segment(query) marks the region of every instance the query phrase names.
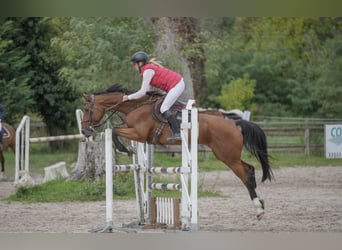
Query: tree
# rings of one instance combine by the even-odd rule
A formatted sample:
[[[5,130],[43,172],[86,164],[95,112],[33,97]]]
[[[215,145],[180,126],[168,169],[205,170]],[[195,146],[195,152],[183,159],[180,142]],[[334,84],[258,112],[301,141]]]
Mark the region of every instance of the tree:
[[[321,73],[319,78],[316,84],[314,84],[315,89],[313,97],[316,102],[320,104],[317,110],[317,114],[321,117],[332,118],[336,119],[342,117],[342,104],[341,100],[342,92],[342,84],[341,86],[342,72],[341,70],[342,66],[342,34],[340,34],[335,37],[326,41],[324,48],[325,48],[327,60],[319,68]]]
[[[16,46],[15,39],[19,36],[20,30],[13,21],[2,17],[0,20],[0,88],[1,90],[0,101],[7,109],[6,121],[13,123],[18,121],[32,106],[34,102],[33,99],[33,91],[29,85],[29,81],[34,73],[29,68],[29,57],[25,52],[24,48]]]
[[[180,41],[180,45],[179,50],[184,52],[184,56],[187,60],[190,71],[191,78],[193,85],[194,97],[196,97],[197,103],[199,105],[204,105],[208,94],[208,90],[206,80],[204,76],[205,66],[205,62],[203,42],[201,35],[201,24],[200,19],[191,17],[184,17],[182,18],[172,18],[171,21],[174,24],[176,33]]]
[[[51,46],[51,39],[56,36],[60,35],[62,24],[59,19],[47,18],[12,18],[21,32],[15,40],[16,46],[24,49],[27,56],[29,56],[29,70],[33,72],[30,82],[30,86],[34,91],[33,96],[35,103],[31,110],[41,115],[46,124],[50,135],[58,135],[63,134],[76,125],[76,121],[74,111],[76,108],[77,102],[80,95],[75,87],[71,83],[60,78],[59,71],[64,63],[63,58],[59,51]],[[65,142],[51,142],[54,148],[63,146]]]
[[[329,67],[326,60],[324,44],[326,40],[334,37],[341,32],[341,21],[337,18],[235,18],[234,22],[230,22],[220,33],[211,32],[212,37],[205,46],[206,56],[206,76],[210,93],[209,98],[215,106],[219,107],[216,96],[220,93],[222,84],[240,78],[245,74],[256,80],[255,96],[252,102],[259,106],[256,110],[259,114],[268,115],[282,115],[313,116],[319,108],[321,100],[317,99],[315,94],[317,88],[315,83],[321,78],[322,70],[321,66],[325,65]]]
[[[248,75],[244,75],[243,78],[235,79],[237,80],[232,80],[229,84],[223,85],[221,91],[221,95],[217,98],[223,108],[227,110],[238,109],[242,110],[246,110],[251,108],[251,104],[254,94],[255,85],[256,81],[249,79]]]
[[[65,20],[69,28],[60,36],[53,38],[53,46],[62,52],[66,60],[60,71],[60,76],[66,81],[72,83],[74,87],[83,92],[93,92],[108,88],[112,83],[120,83],[129,88],[140,86],[140,79],[139,75],[135,73],[130,61],[130,58],[133,53],[140,50],[152,51],[152,45],[153,37],[150,23],[141,18],[78,18],[66,18]]]
[[[189,64],[187,60],[184,56],[180,49],[181,46],[179,37],[176,31],[176,21],[171,18],[165,17],[157,18],[153,18],[151,19],[155,36],[154,54],[162,63],[162,64],[176,71],[181,73],[186,83],[184,92],[180,98],[184,101],[188,99],[194,98],[194,94],[193,83],[190,69]]]

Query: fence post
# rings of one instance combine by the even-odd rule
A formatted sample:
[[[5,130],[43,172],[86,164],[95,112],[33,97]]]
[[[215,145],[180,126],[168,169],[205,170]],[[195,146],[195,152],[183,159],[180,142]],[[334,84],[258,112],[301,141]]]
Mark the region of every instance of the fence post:
[[[308,119],[305,119],[304,130],[305,128],[304,133],[304,154],[307,156],[311,155],[310,154],[310,137],[309,126]]]

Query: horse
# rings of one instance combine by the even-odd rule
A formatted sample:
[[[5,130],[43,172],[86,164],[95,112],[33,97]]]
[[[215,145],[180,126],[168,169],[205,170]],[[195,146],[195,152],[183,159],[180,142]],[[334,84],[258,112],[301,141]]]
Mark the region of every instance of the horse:
[[[242,160],[241,155],[244,147],[260,162],[262,169],[262,183],[266,180],[272,181],[273,173],[269,161],[266,136],[264,132],[257,124],[241,119],[228,119],[222,114],[215,112],[206,111],[204,112],[198,112],[199,133],[198,140],[199,144],[207,145],[212,151],[216,158],[228,166],[247,188],[250,197],[256,209],[256,216],[259,220],[263,218],[264,214],[264,201],[256,194],[256,182],[254,166]],[[107,112],[120,112],[124,117],[126,127],[113,127],[113,141],[118,144],[117,135],[127,139],[146,143],[168,145],[176,145],[182,143],[179,141],[168,141],[168,138],[171,134],[171,130],[166,120],[163,120],[158,108],[164,97],[163,95],[147,93],[141,98],[136,100],[122,101],[123,96],[135,92],[125,88],[117,83],[105,90],[92,94],[83,93],[82,95],[85,100],[83,120],[81,122],[82,132],[86,137],[93,136],[96,132],[95,128],[103,124],[102,119]],[[179,100],[174,106],[180,105]]]
[[[7,150],[8,147],[10,147],[15,154],[16,146],[16,132],[14,128],[14,127],[7,123],[3,122],[2,123],[3,142],[3,146],[1,150],[0,148],[0,155],[1,171],[1,175],[3,175],[5,170],[5,159],[3,153],[3,151]]]

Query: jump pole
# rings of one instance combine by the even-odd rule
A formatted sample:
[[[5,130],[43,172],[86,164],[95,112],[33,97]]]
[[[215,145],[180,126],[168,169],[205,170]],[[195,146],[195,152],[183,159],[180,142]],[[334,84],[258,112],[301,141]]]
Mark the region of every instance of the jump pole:
[[[106,178],[106,225],[103,229],[102,231],[105,232],[112,230],[113,226],[113,172],[112,167],[113,169],[112,161],[113,157],[112,140],[112,130],[108,128],[106,129],[105,130],[105,158],[106,156],[105,162],[106,174],[105,172]]]
[[[198,218],[198,155],[198,112],[197,108],[192,107],[195,102],[194,100],[189,100],[187,104],[185,109],[182,110],[181,137],[182,141],[182,167],[181,169],[182,193],[181,211],[182,229],[186,231],[189,227],[190,222],[190,230],[194,231],[197,230]],[[191,179],[190,185],[191,191],[188,190],[189,184],[189,178],[188,173],[190,173]],[[189,147],[189,143],[188,132],[190,128],[191,141],[190,139],[190,150]],[[189,113],[190,112],[191,119],[189,122]]]

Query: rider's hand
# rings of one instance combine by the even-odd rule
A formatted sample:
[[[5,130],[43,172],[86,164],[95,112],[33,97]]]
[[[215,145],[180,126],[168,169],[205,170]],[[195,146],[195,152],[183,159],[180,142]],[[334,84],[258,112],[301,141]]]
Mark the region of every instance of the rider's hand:
[[[124,95],[122,100],[123,102],[128,101],[128,96],[126,95]]]

